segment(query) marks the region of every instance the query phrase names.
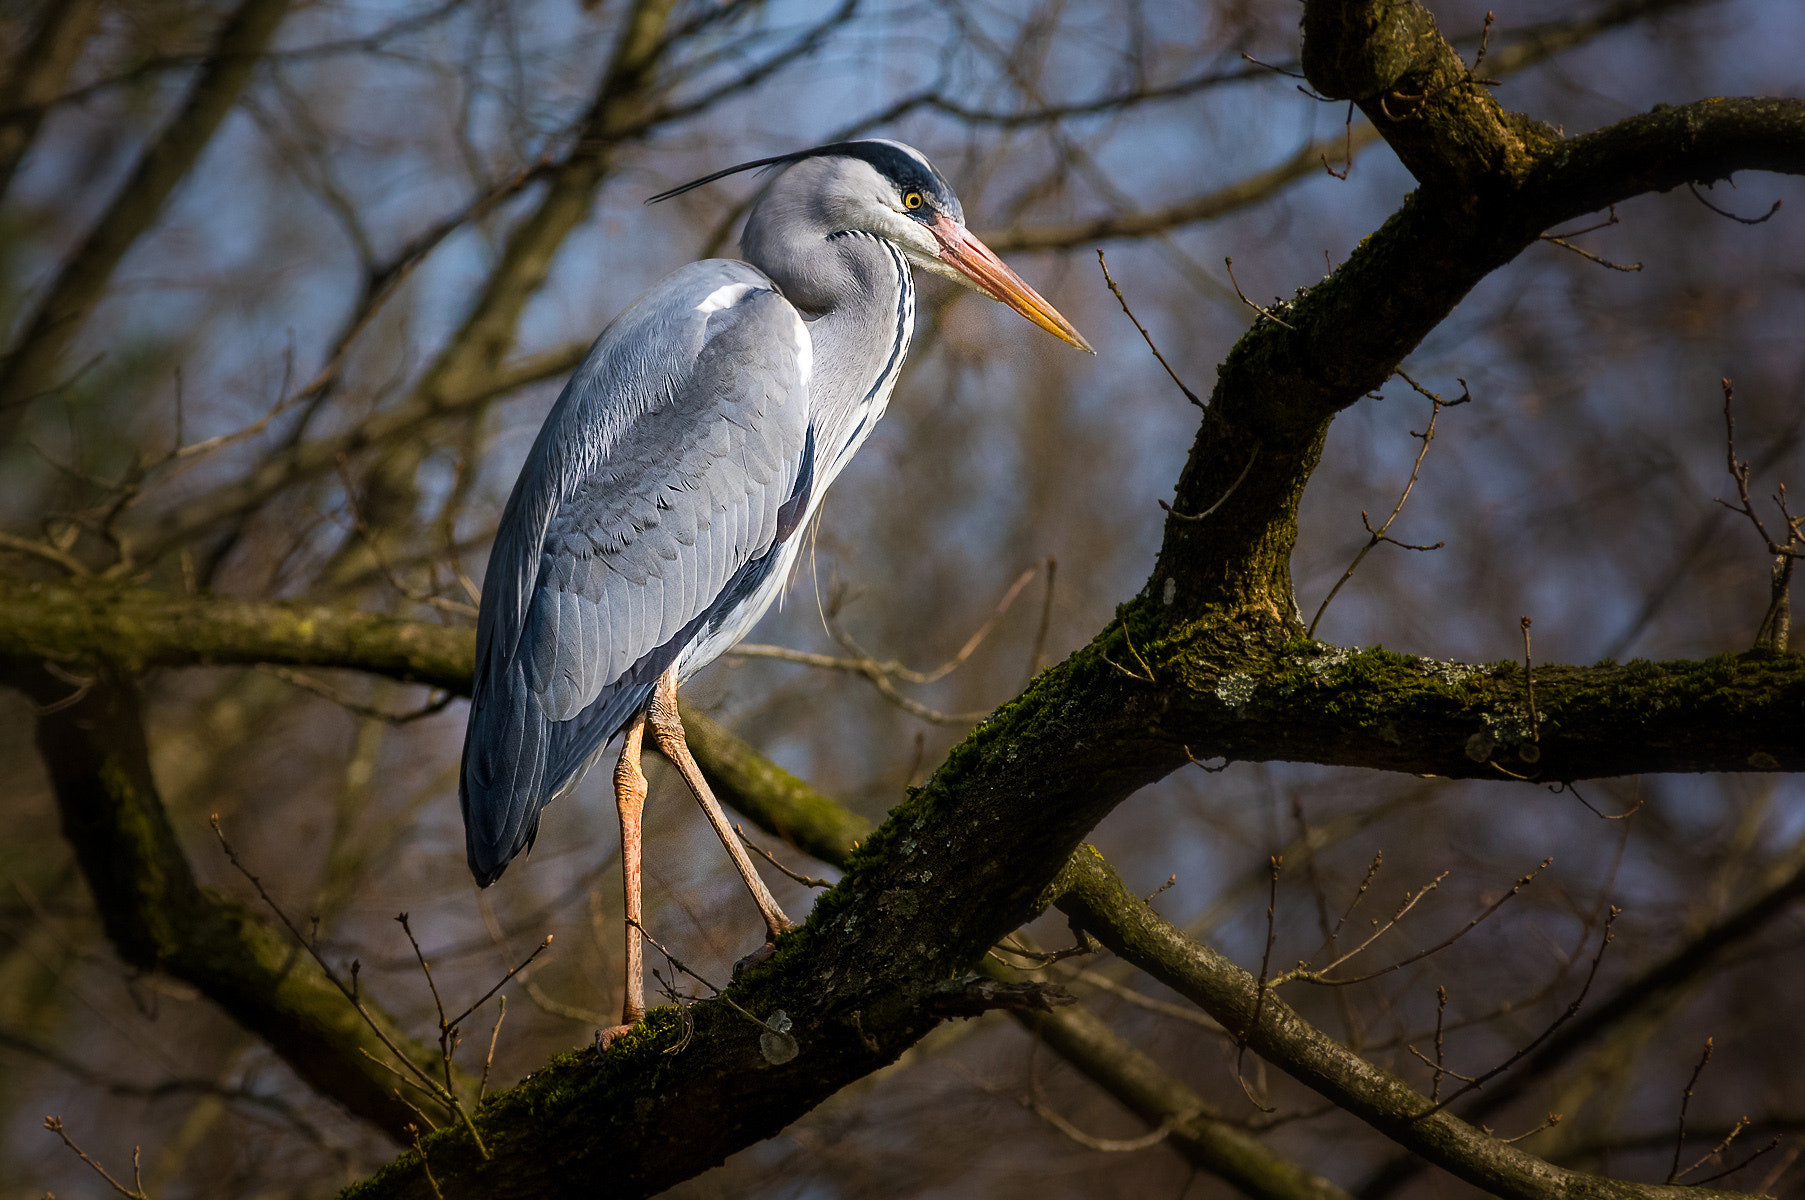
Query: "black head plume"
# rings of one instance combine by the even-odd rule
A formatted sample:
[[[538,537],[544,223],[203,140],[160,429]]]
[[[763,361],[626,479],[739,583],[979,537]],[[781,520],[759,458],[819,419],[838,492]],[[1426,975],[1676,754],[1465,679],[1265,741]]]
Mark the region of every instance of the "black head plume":
[[[962,209],[949,184],[923,155],[901,143],[885,139],[865,139],[832,143],[786,154],[746,162],[725,168],[648,198],[645,203],[649,205],[669,199],[728,176],[747,171],[783,167],[810,158],[836,156],[856,158],[866,162],[904,191],[917,190],[927,195],[937,209],[962,219]]]

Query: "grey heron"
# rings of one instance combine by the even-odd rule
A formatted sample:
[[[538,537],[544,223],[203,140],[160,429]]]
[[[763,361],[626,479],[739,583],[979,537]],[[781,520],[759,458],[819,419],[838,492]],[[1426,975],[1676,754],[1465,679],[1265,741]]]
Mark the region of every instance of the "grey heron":
[[[604,1044],[644,1017],[640,887],[641,820],[647,785],[638,760],[646,733],[678,770],[730,855],[766,922],[767,950],[789,923],[731,830],[687,746],[675,703],[678,685],[744,637],[784,587],[812,513],[887,406],[916,322],[912,267],[947,276],[1007,305],[1074,347],[1091,349],[1074,327],[965,228],[961,202],[923,154],[896,141],[873,139],[837,143],[737,165],[653,197],[654,203],[743,170],[778,170],[748,215],[741,242],[745,260],[705,259],[677,270],[633,303],[600,335],[553,405],[506,504],[481,590],[475,677],[459,780],[469,865],[480,887],[494,883],[514,857],[533,846],[544,806],[571,791],[616,735],[625,735],[613,778],[621,828],[627,951],[623,1024],[603,1033]]]

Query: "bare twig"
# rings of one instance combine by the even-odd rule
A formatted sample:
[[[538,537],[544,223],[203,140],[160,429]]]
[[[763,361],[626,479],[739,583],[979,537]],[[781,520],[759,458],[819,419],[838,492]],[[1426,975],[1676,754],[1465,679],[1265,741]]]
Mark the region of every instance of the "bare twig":
[[[1260,316],[1273,321],[1284,328],[1296,330],[1293,326],[1278,317],[1274,313],[1249,299],[1242,290],[1235,278],[1232,267],[1232,257],[1225,257],[1225,266],[1231,282],[1236,294],[1245,305],[1251,308]]]
[[[1613,204],[1606,219],[1579,229],[1551,234],[1543,234],[1540,239],[1561,247],[1609,269],[1626,272],[1636,272],[1642,270],[1641,262],[1627,265],[1615,263],[1573,244],[1569,239],[1619,224],[1620,220]]]
[[[1344,124],[1344,147],[1343,152],[1344,164],[1341,170],[1335,169],[1328,161],[1326,154],[1320,156],[1323,167],[1329,175],[1344,182],[1349,176],[1353,162],[1353,145],[1352,122],[1355,106],[1351,99],[1347,106],[1346,118]]]
[[[912,684],[934,684],[963,665],[991,633],[1041,567],[1039,563],[1024,570],[1009,587],[983,623],[950,659],[930,671],[915,671],[894,660],[880,660],[866,651],[831,617],[827,621],[828,632],[849,654],[843,657],[756,643],[742,643],[725,652],[728,656],[773,659],[821,669],[840,671],[860,675],[873,685],[885,699],[910,714],[936,724],[953,725],[968,724],[987,715],[988,710],[962,713],[942,713],[904,695],[894,684],[899,679]],[[1054,569],[1049,558],[1047,570]]]
[[[1715,1174],[1694,1182],[1691,1186],[1701,1187],[1738,1172],[1778,1147],[1782,1139],[1776,1135],[1770,1142],[1741,1162]]]
[[[1556,1113],[1549,1113],[1542,1123],[1515,1137],[1497,1139],[1504,1144],[1510,1144],[1524,1140],[1536,1134],[1558,1125],[1563,1119],[1562,1114]]]
[[[1532,618],[1524,614],[1520,619],[1524,645],[1527,714],[1530,728],[1530,743],[1539,743],[1539,722],[1535,699],[1531,637]],[[1539,751],[1536,756],[1526,757],[1525,761],[1534,762],[1539,756]]]
[[[1099,651],[1103,661],[1113,667],[1124,675],[1139,682],[1153,684],[1157,682],[1152,670],[1133,643],[1131,632],[1125,619],[1122,623],[1123,636],[1129,650],[1139,665],[1140,672],[1136,673],[1110,659],[1105,651]]]
[[[506,996],[502,995],[498,1001],[498,1015],[493,1030],[478,1090],[477,1101],[480,1106],[485,1094],[501,1026],[505,1018],[506,1006]]]
[[[744,831],[740,824],[736,823],[733,827],[735,832],[747,847],[763,857],[774,867],[790,879],[806,886],[818,888],[827,888],[832,886],[831,880],[804,875],[785,865],[769,851],[751,839]]]
[[[1306,632],[1306,636],[1312,638],[1327,608],[1373,548],[1388,541],[1407,549],[1426,551],[1440,548],[1444,542],[1427,545],[1408,544],[1389,537],[1387,532],[1409,499],[1434,436],[1440,410],[1466,403],[1472,399],[1466,383],[1462,378],[1463,394],[1452,402],[1428,391],[1398,368],[1396,374],[1431,403],[1431,417],[1423,433],[1411,432],[1411,436],[1420,439],[1422,444],[1416,456],[1409,478],[1392,512],[1376,530],[1369,524],[1365,510],[1360,516],[1369,536],[1368,541],[1360,549],[1321,603]]]
[[[319,951],[317,941],[305,935],[263,886],[260,879],[245,866],[225,837],[218,814],[212,814],[210,823],[224,852],[233,866],[251,885],[288,931],[313,959],[327,979],[346,999],[387,1050],[407,1068],[408,1075],[362,1051],[371,1061],[379,1063],[445,1106],[461,1119],[482,1156],[487,1159],[488,1151],[467,1109],[455,1091],[443,1085],[404,1052],[363,1003],[357,992],[356,983],[359,963],[352,962],[352,982],[347,985]]]
[[[1745,225],[1758,225],[1764,223],[1779,211],[1783,204],[1783,199],[1776,199],[1765,214],[1756,218],[1746,218],[1717,207],[1704,197],[1693,183],[1688,183],[1688,188],[1697,200],[1714,213]]]
[[[1694,1069],[1682,1094],[1670,1171],[1664,1182],[1670,1184],[1677,1182],[1683,1173],[1680,1166],[1680,1160],[1686,1136],[1686,1123],[1690,1104],[1697,1083],[1714,1052],[1714,1038],[1707,1037],[1699,1060]],[[1740,1126],[1729,1135],[1734,1138],[1740,1131]],[[1729,1138],[1723,1143],[1727,1146]]]
[[[1617,263],[1576,245],[1560,237],[1549,235],[1541,235],[1540,239],[1567,250],[1607,269],[1628,273],[1641,272],[1644,263],[1638,262],[1627,264]]]
[[[47,1116],[43,1124],[45,1128],[57,1134],[64,1144],[119,1194],[134,1200],[150,1200],[143,1190],[139,1164],[139,1150],[135,1146],[133,1157],[133,1186],[129,1188],[117,1180],[97,1161],[82,1151],[67,1133],[60,1116]]]
[[[1030,657],[1029,678],[1033,678],[1041,670],[1044,659],[1044,651],[1050,625],[1057,568],[1057,558],[1050,555],[1045,560],[1045,577],[1046,581],[1042,607]]]
[[[1727,377],[1721,380],[1724,399],[1727,467],[1737,487],[1738,503],[1733,505],[1719,498],[1716,503],[1742,513],[1750,522],[1775,560],[1771,576],[1770,603],[1757,631],[1756,646],[1783,653],[1787,651],[1790,634],[1790,614],[1789,591],[1792,572],[1797,559],[1805,558],[1805,516],[1795,517],[1791,514],[1784,484],[1780,484],[1773,499],[1779,511],[1786,533],[1786,541],[1780,542],[1771,534],[1754,509],[1749,489],[1752,467],[1750,462],[1738,459],[1734,443],[1733,384]]]
[[[1593,959],[1589,972],[1580,992],[1563,1013],[1559,1016],[1535,1038],[1494,1068],[1478,1076],[1452,1094],[1413,1116],[1412,1120],[1420,1121],[1442,1110],[1468,1093],[1481,1088],[1487,1082],[1508,1070],[1530,1053],[1577,1013],[1594,982],[1606,950],[1613,940],[1613,924],[1621,910],[1613,905],[1609,910],[1599,948]]]
[[[1444,1023],[1447,994],[1445,986],[1437,986],[1437,1015],[1434,1039],[1434,1065],[1435,1073],[1431,1095],[1432,1101],[1439,1099],[1441,1080],[1444,1073],[1445,1052],[1444,1047]]]
[[[1179,512],[1163,500],[1158,501],[1160,507],[1176,519],[1187,521],[1200,521],[1212,515],[1232,496],[1250,472],[1252,466],[1257,459],[1261,446],[1256,441],[1246,465],[1236,479],[1216,502],[1201,512],[1188,514]]]
[[[768,1023],[738,1004],[720,988],[690,968],[675,956],[638,921],[629,917],[628,922],[655,948],[666,958],[673,970],[680,971],[708,988],[714,997],[722,1001],[735,1011],[763,1029],[772,1028]]]
[[[419,1158],[422,1171],[432,1193],[437,1200],[443,1200],[443,1194],[432,1173],[428,1161],[420,1136],[420,1131],[417,1125],[410,1124],[406,1130],[411,1134],[414,1148]]]
[[[357,716],[397,725],[406,724],[435,715],[445,710],[457,697],[454,692],[440,692],[435,696],[430,693],[426,703],[415,709],[397,713],[359,702],[323,681],[293,669],[272,664],[258,664],[260,669],[291,685],[330,701]]]
[[[1249,1101],[1263,1112],[1269,1113],[1277,1110],[1262,1103],[1254,1097],[1245,1079],[1242,1066],[1252,1035],[1259,1027],[1269,987],[1271,955],[1276,940],[1275,919],[1277,889],[1283,861],[1282,856],[1274,855],[1270,857],[1269,900],[1267,911],[1267,936],[1257,983],[1255,1003],[1250,1019],[1238,1038],[1236,1065],[1236,1077]]]
[[[1585,807],[1600,819],[1611,820],[1624,820],[1640,811],[1647,800],[1640,793],[1631,807],[1620,813],[1611,814],[1603,812],[1587,800],[1572,781],[1563,781],[1548,785],[1548,792],[1557,795],[1564,791],[1574,796]]]
[[[1275,987],[1299,978],[1306,978],[1313,982],[1327,982],[1331,984],[1359,982],[1363,980],[1334,981],[1325,979],[1328,973],[1364,952],[1398,924],[1424,897],[1437,888],[1450,872],[1444,871],[1415,893],[1407,893],[1393,917],[1378,928],[1355,948],[1331,962],[1319,971],[1310,971],[1300,966],[1274,980]]]
[[[1099,248],[1096,253],[1106,284],[1117,299],[1122,309],[1140,333],[1152,353],[1174,383],[1192,404],[1201,409],[1205,407],[1204,403],[1180,378],[1154,342],[1149,332],[1133,313],[1121,290],[1109,273],[1103,249]]]

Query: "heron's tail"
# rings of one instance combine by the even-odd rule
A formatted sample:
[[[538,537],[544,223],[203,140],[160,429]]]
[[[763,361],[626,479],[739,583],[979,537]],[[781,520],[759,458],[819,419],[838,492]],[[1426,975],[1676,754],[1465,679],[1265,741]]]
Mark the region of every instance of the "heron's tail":
[[[652,655],[607,688],[577,716],[567,721],[550,721],[520,668],[510,666],[497,681],[479,682],[473,697],[460,774],[460,798],[465,826],[469,867],[479,886],[487,887],[500,877],[511,860],[533,846],[543,808],[575,788],[611,739],[645,706],[668,656]]]
[[[500,877],[510,860],[530,847],[537,833],[540,813],[547,799],[546,777],[555,723],[548,720],[519,668],[513,667],[478,684],[472,701],[460,772],[460,801],[464,820],[469,867],[479,886],[486,887]]]

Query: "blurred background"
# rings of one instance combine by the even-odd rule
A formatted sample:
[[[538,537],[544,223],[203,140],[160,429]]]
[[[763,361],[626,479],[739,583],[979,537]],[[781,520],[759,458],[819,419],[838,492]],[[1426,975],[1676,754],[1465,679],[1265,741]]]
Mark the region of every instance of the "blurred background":
[[[57,537],[112,505],[148,587],[330,602],[462,624],[496,519],[538,425],[585,344],[640,291],[687,260],[732,250],[756,176],[735,177],[648,209],[643,197],[725,165],[852,135],[896,136],[927,152],[960,193],[971,225],[1085,332],[1100,353],[1086,359],[981,298],[926,279],[917,343],[886,419],[832,492],[792,589],[752,636],[768,645],[937,668],[1010,600],[975,650],[934,683],[891,680],[905,707],[858,675],[754,656],[726,657],[686,688],[687,698],[814,785],[876,821],[977,719],[1098,630],[1143,583],[1197,419],[1103,285],[1096,249],[1176,372],[1200,395],[1253,310],[1320,278],[1393,211],[1413,181],[1348,107],[1299,94],[1296,4],[1283,0],[811,3],[678,0],[661,31],[644,93],[604,130],[586,116],[631,15],[628,0],[315,0],[290,6],[223,122],[108,273],[45,381],[10,396],[0,457],[0,529]],[[1473,403],[1445,411],[1393,536],[1439,550],[1375,549],[1320,619],[1318,638],[1469,661],[1519,657],[1528,614],[1539,663],[1699,657],[1748,649],[1767,603],[1769,559],[1746,520],[1729,511],[1720,376],[1736,380],[1738,445],[1760,497],[1805,475],[1805,182],[1753,175],[1702,194],[1742,224],[1683,192],[1634,200],[1568,248],[1544,242],[1486,281],[1406,363],[1418,384]],[[1283,852],[1273,962],[1306,959],[1384,855],[1352,929],[1391,915],[1404,893],[1446,879],[1359,962],[1372,970],[1443,940],[1551,855],[1537,880],[1457,945],[1364,985],[1285,994],[1335,1035],[1416,1080],[1444,987],[1447,1064],[1473,1075],[1539,1034],[1579,993],[1609,904],[1623,907],[1594,995],[1634,980],[1805,856],[1805,791],[1786,776],[1629,778],[1560,793],[1523,781],[1458,783],[1309,767],[1239,764],[1174,776],[1116,810],[1093,837],[1139,891],[1177,877],[1158,908],[1252,970],[1266,945],[1267,857]],[[466,708],[420,688],[326,672],[180,669],[143,681],[158,783],[201,878],[247,897],[205,824],[218,812],[240,853],[290,911],[318,914],[330,959],[362,959],[364,987],[427,1036],[433,1004],[393,915],[408,910],[444,990],[474,999],[548,932],[556,943],[508,993],[494,1076],[505,1085],[617,1017],[622,982],[616,825],[604,771],[547,814],[535,852],[480,895],[466,872],[455,782]],[[21,695],[0,696],[0,1198],[101,1195],[101,1184],[40,1123],[54,1112],[89,1153],[120,1169],[139,1145],[152,1196],[324,1197],[391,1157],[395,1147],[318,1096],[191,988],[119,964],[60,832]],[[1230,1194],[1166,1147],[1098,1151],[1017,1102],[1033,1092],[1093,1139],[1135,1138],[1146,1128],[1002,1015],[944,1027],[897,1064],[671,1194],[686,1197],[1198,1197]],[[1688,1162],[1749,1116],[1724,1165],[1805,1123],[1805,919],[1783,905],[1724,957],[1594,1040],[1487,1122],[1508,1137],[1564,1115],[1524,1145],[1555,1161],[1643,1180],[1666,1177],[1680,1098],[1707,1036],[1716,1050],[1690,1101]],[[189,95],[233,6],[204,0],[0,3],[9,84],[1,108],[0,305],[17,340]],[[1576,133],[1664,103],[1722,94],[1800,95],[1805,10],[1791,0],[1585,4],[1504,1],[1485,47],[1502,103]],[[1103,955],[1069,986],[1121,1033],[1293,1158],[1353,1189],[1393,1156],[1383,1138],[1281,1078],[1249,1070],[1273,1114],[1248,1103],[1221,1035],[1120,994],[1173,997]],[[1305,622],[1405,486],[1430,404],[1400,380],[1338,420],[1304,506],[1295,574]],[[647,812],[647,926],[717,983],[758,940],[758,917],[678,781],[658,766]],[[1791,1139],[1722,1186],[1801,1194]],[[1479,51],[1485,6],[1448,0],[1430,6],[1470,59]],[[1430,1172],[1378,1195],[1465,1193]],[[516,243],[532,221],[545,249],[542,286]],[[792,916],[807,913],[808,889],[766,873]],[[3,555],[0,571],[50,577],[43,562]],[[107,561],[92,530],[73,549]],[[77,27],[45,43],[55,13]]]

